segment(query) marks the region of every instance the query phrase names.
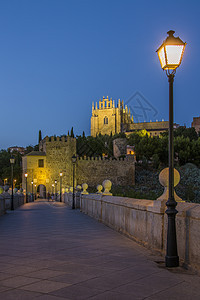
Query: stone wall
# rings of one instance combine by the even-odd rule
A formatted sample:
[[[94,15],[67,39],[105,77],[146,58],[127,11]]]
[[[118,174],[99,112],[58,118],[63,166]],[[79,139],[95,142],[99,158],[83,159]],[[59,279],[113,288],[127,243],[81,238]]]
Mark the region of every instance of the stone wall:
[[[123,185],[135,185],[135,165],[134,160],[131,156],[130,158],[109,160],[104,158],[89,158],[85,159],[81,158],[77,160],[76,172],[77,184],[81,184],[85,182],[90,186],[95,186],[105,180],[105,178],[109,180],[114,184]]]
[[[91,195],[82,195],[81,200],[81,211],[95,218],[110,227],[130,237],[136,241],[153,250],[157,250],[164,255],[166,251],[167,223],[167,216],[165,213],[165,201],[140,200],[136,199],[89,194]],[[200,204],[185,203],[183,202],[177,205],[178,214],[176,218],[178,251],[179,257],[182,265],[195,270],[200,271],[200,233],[199,229],[200,225]]]
[[[72,183],[72,163],[71,159],[74,154],[76,154],[76,139],[68,136],[69,137],[62,137],[61,140],[58,136],[55,141],[54,137],[50,138],[46,137],[46,167],[49,181],[50,185],[56,181],[54,180],[57,180],[59,185],[60,178],[59,177],[60,172],[62,171],[63,176],[62,177],[62,182],[63,186],[70,185],[71,187]],[[58,189],[59,191],[59,186]]]
[[[115,158],[117,158],[123,155],[127,155],[126,154],[127,141],[126,138],[118,138],[114,140],[113,141],[113,154]]]
[[[6,213],[6,210],[11,208],[11,195],[7,192],[3,192],[5,193],[0,194],[0,215],[2,215]],[[15,209],[20,206],[24,204],[25,198],[25,197],[23,193],[17,193],[13,195],[13,199],[14,209]]]

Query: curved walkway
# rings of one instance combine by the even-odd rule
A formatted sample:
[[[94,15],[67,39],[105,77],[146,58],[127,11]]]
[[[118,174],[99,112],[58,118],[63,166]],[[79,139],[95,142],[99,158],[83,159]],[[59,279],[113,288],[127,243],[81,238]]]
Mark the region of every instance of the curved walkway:
[[[16,210],[0,217],[0,299],[26,300],[30,299],[47,300],[76,299],[107,300],[146,299],[150,300],[161,299],[200,299],[200,278],[180,268],[169,270],[165,269],[162,263],[156,263],[155,260],[162,260],[162,258],[152,256],[149,251],[109,228],[76,210],[72,210],[62,203],[56,202],[37,201],[27,204]]]

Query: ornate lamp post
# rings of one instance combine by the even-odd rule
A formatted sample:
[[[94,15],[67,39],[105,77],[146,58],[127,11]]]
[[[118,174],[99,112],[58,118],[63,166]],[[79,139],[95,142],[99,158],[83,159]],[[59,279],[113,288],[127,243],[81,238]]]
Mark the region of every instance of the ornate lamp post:
[[[62,202],[62,178],[63,174],[64,173],[60,172],[60,202]]]
[[[34,201],[33,190],[33,178],[31,182],[32,186],[32,201]]]
[[[12,189],[11,204],[11,210],[14,210],[14,206],[13,195],[13,168],[15,161],[14,157],[12,157],[10,158],[11,170],[11,177]]]
[[[178,37],[174,37],[174,31],[170,30],[166,39],[158,49],[157,51],[161,66],[163,70],[165,70],[168,78],[169,86],[169,197],[166,203],[167,207],[166,213],[168,216],[167,242],[167,249],[166,253],[165,260],[166,267],[175,267],[179,266],[179,259],[177,250],[176,227],[175,219],[177,212],[176,207],[177,203],[174,198],[174,155],[173,132],[173,85],[176,69],[180,66],[184,52],[186,44]]]
[[[57,180],[55,180],[55,201],[57,201]]]
[[[37,193],[36,184],[34,185],[35,187],[35,201],[37,197]]]
[[[26,203],[28,203],[28,199],[27,186],[27,181],[28,173],[25,173],[24,177],[25,176],[26,190]]]
[[[72,205],[72,209],[75,209],[75,197],[74,188],[75,174],[75,166],[77,159],[76,155],[73,155],[72,157],[73,171],[73,196]]]

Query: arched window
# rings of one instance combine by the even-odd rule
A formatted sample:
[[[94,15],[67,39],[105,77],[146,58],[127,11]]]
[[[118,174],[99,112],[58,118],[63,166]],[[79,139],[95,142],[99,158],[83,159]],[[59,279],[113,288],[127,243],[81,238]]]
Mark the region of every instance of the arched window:
[[[108,124],[108,117],[106,115],[104,118],[104,124]]]

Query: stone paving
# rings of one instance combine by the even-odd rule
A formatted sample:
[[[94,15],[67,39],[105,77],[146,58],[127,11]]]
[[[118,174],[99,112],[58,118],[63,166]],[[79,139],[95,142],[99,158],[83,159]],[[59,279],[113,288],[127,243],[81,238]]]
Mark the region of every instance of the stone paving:
[[[8,213],[0,218],[0,299],[26,300],[30,299],[47,300],[75,299],[108,300],[146,299],[150,300],[163,299],[200,299],[200,277],[180,268],[168,270],[162,265],[163,258],[154,256],[146,249],[93,219],[60,203],[40,201],[33,203],[26,204],[13,212]],[[156,260],[162,262],[156,264]]]

